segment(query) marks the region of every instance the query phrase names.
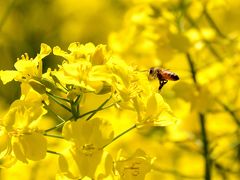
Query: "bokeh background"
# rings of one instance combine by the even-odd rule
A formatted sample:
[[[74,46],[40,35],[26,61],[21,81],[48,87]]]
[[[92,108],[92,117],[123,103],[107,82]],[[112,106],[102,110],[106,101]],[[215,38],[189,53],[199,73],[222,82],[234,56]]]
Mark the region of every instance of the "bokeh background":
[[[160,93],[168,103],[179,120],[177,124],[164,128],[159,127],[144,129],[134,133],[130,133],[125,136],[122,142],[117,143],[111,150],[116,151],[120,148],[124,148],[128,152],[134,152],[136,148],[141,148],[152,157],[157,157],[155,165],[151,172],[147,174],[146,179],[171,179],[175,180],[190,179],[236,180],[240,178],[240,69],[240,41],[239,37],[240,29],[240,2],[233,0],[101,0],[57,0],[53,1],[45,0],[32,1],[28,0],[0,0],[0,70],[12,69],[16,59],[26,52],[34,58],[42,41],[53,47],[57,45],[66,50],[71,42],[106,44],[115,54],[141,70],[145,70],[153,66],[160,66],[171,70],[180,76],[180,80],[176,82],[169,82]],[[27,165],[20,163],[10,169],[0,169],[0,179],[10,179],[18,176],[21,179],[54,179],[57,167],[53,162],[58,160],[49,159]],[[20,93],[18,83],[12,82],[4,86],[0,82],[0,116],[5,112],[11,102],[19,97]],[[112,113],[113,125],[120,128],[127,124],[122,123],[127,117]],[[59,60],[50,55],[44,62],[44,67],[56,67]]]

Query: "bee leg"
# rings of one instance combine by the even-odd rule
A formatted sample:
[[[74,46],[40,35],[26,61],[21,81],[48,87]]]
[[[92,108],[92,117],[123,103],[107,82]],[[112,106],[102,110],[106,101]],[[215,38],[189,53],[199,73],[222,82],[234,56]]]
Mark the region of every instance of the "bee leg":
[[[166,80],[162,80],[158,82],[160,82],[159,90],[161,90],[164,85],[169,81]]]

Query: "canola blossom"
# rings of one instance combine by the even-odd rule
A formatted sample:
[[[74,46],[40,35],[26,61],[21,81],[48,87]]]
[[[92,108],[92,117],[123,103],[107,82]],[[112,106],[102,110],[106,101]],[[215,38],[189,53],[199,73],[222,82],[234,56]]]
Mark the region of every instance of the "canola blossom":
[[[176,118],[170,108],[156,90],[150,83],[146,72],[142,72],[124,62],[123,60],[107,51],[106,46],[102,45],[95,46],[94,44],[90,43],[84,45],[76,42],[69,45],[68,51],[64,51],[59,47],[53,47],[53,54],[61,58],[62,64],[59,64],[57,69],[48,69],[45,73],[41,71],[41,65],[44,57],[51,52],[51,47],[42,43],[40,53],[33,59],[26,54],[16,61],[15,66],[16,70],[12,70],[16,76],[11,76],[11,71],[1,71],[1,79],[5,84],[13,80],[20,82],[21,90],[22,94],[19,100],[14,101],[6,114],[1,120],[1,138],[3,143],[1,149],[2,159],[6,159],[10,156],[17,160],[28,164],[28,160],[37,161],[45,158],[47,152],[53,152],[48,150],[47,140],[48,136],[53,137],[50,132],[60,129],[62,135],[55,137],[64,139],[70,144],[64,150],[60,149],[54,153],[59,155],[59,177],[66,177],[76,179],[87,177],[100,179],[99,178],[115,176],[113,172],[113,158],[109,152],[104,149],[114,141],[120,139],[120,135],[114,138],[114,132],[111,126],[111,119],[103,119],[96,114],[100,111],[110,111],[113,109],[122,113],[129,111],[135,112],[135,117],[132,129],[147,126],[165,126],[176,122]],[[70,114],[69,118],[65,119],[56,114],[61,122],[54,127],[46,129],[38,127],[39,121],[44,121],[43,116],[48,112],[52,112],[52,103],[55,103],[64,109],[65,113]],[[83,113],[82,108],[88,100],[88,96],[94,96],[96,98],[104,96],[104,101],[97,109],[93,109]],[[2,166],[9,163],[7,160]]]
[[[240,32],[239,15],[240,2],[233,0],[113,0],[106,1],[92,0],[80,2],[76,0],[45,2],[19,2],[14,0],[0,4],[6,6],[6,11],[0,15],[0,46],[1,66],[0,77],[0,179],[49,179],[66,180],[70,179],[97,180],[153,180],[158,179],[235,180],[240,178],[240,77]],[[1,11],[5,8],[0,6]]]

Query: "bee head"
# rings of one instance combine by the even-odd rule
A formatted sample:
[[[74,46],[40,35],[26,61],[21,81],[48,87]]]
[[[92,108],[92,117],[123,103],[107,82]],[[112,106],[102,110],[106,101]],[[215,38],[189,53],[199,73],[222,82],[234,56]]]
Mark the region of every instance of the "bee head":
[[[149,70],[149,74],[152,75],[154,72],[154,67],[151,67]]]
[[[152,67],[149,69],[149,73],[148,78],[150,80],[152,80],[156,78],[155,75],[156,77],[156,72],[154,67]]]

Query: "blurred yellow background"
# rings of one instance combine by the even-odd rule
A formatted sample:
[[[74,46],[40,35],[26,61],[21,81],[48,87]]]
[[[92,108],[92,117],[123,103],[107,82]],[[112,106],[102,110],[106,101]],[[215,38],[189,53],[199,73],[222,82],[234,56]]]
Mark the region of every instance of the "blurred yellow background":
[[[240,10],[240,1],[234,0],[109,0],[61,0],[49,1],[11,0],[5,1],[1,0],[0,5],[0,70],[12,69],[16,59],[26,52],[33,58],[39,50],[39,45],[43,42],[53,47],[57,45],[66,50],[71,42],[102,44],[107,44],[114,54],[140,70],[145,70],[153,66],[161,66],[176,73],[181,77],[178,82],[169,82],[160,93],[172,109],[179,121],[178,123],[165,128],[161,127],[146,128],[134,133],[129,133],[108,149],[115,155],[120,147],[129,153],[133,153],[138,148],[142,148],[150,157],[157,157],[154,167],[145,179],[158,179],[175,180],[190,179],[235,180],[240,179],[240,46]],[[0,169],[0,179],[13,179],[17,176],[21,179],[54,179],[57,167],[57,159],[49,155],[45,160],[27,165],[18,162],[16,166],[6,170]],[[0,83],[0,115],[8,108],[9,104],[20,96],[19,82],[12,82],[4,86]],[[111,111],[99,113],[102,116],[111,118],[115,133],[118,134],[129,126],[132,114],[120,114]],[[55,57],[51,55],[44,60],[44,71],[49,67],[55,68],[61,62]],[[91,107],[95,102],[93,98],[89,103]]]

